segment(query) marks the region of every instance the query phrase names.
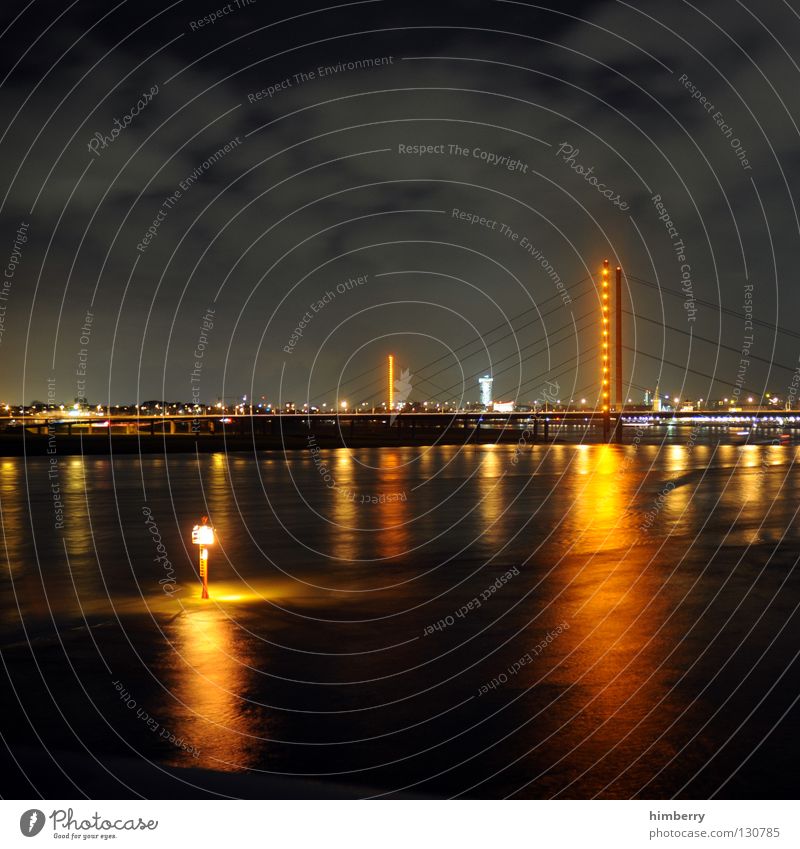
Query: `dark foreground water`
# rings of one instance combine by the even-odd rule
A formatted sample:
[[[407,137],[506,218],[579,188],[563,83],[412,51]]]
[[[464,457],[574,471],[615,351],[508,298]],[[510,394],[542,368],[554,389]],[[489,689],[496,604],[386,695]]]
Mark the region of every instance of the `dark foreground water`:
[[[795,446],[502,446],[303,451],[287,455],[71,457],[0,460],[3,538],[0,727],[5,745],[0,782],[3,796],[233,795],[342,793],[546,797],[795,797],[800,647],[797,510],[800,500]],[[200,601],[190,529],[206,511],[220,534],[211,554],[211,601]]]

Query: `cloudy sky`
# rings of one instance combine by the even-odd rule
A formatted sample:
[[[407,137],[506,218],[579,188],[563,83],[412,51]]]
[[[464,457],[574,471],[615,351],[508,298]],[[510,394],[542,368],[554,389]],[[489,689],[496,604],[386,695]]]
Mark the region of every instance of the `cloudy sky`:
[[[596,278],[603,257],[625,269],[625,394],[638,401],[647,387],[690,398],[789,390],[800,350],[794,319],[800,307],[795,267],[800,241],[794,186],[798,183],[797,14],[786,2],[491,2],[244,3],[52,3],[25,0],[2,4],[2,256],[0,401],[46,399],[50,378],[60,401],[83,394],[96,404],[161,398],[210,401],[243,396],[300,403],[385,401],[381,367],[388,352],[411,374],[412,399],[477,399],[477,375],[492,372],[497,396],[527,402],[557,381],[562,395],[597,402],[599,321]]]

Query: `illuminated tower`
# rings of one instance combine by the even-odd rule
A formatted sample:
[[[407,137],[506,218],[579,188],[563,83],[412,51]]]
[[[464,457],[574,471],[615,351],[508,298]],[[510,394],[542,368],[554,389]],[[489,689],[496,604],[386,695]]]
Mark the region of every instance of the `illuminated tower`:
[[[394,408],[394,357],[390,354],[388,357],[388,405],[390,411]]]
[[[609,265],[608,260],[604,260],[602,271],[601,299],[602,307],[602,364],[600,405],[603,413],[607,413],[609,409],[609,287]]]
[[[615,372],[616,406],[618,411],[622,411],[624,406],[623,382],[622,373],[622,271],[620,266],[616,266],[616,273],[615,300]]]
[[[488,409],[492,406],[493,400],[493,393],[492,389],[493,383],[493,379],[488,374],[478,379],[478,381],[480,388],[480,403]]]

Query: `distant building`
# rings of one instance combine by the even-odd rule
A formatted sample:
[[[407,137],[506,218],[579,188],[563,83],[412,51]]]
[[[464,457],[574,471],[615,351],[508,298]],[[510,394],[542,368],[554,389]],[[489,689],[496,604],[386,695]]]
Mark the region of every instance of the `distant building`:
[[[513,401],[507,402],[495,402],[493,405],[493,409],[495,412],[506,413],[514,412],[515,406]]]
[[[493,393],[492,389],[493,383],[493,378],[486,374],[485,376],[478,379],[478,381],[480,388],[480,403],[488,409],[492,406]]]
[[[659,388],[657,383],[655,392],[653,396],[652,404],[652,408],[654,412],[660,412],[662,409],[662,402],[661,397],[659,393]]]

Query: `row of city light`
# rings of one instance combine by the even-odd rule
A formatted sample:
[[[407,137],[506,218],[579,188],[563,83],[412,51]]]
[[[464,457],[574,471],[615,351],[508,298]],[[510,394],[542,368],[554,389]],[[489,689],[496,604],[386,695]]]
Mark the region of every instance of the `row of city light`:
[[[464,405],[455,399],[449,402],[441,402],[434,400],[413,404],[401,401],[392,407],[386,401],[376,404],[365,401],[353,406],[347,399],[336,403],[324,402],[320,405],[303,404],[300,409],[292,402],[287,402],[281,407],[275,407],[271,404],[241,405],[156,405],[151,408],[145,405],[97,405],[90,408],[74,405],[68,408],[63,405],[43,405],[41,409],[34,407],[13,407],[7,404],[0,404],[6,416],[22,415],[57,410],[67,417],[104,416],[134,412],[147,415],[157,410],[163,416],[194,415],[215,412],[241,415],[280,412],[337,412],[385,412],[391,409],[399,411],[411,409],[457,411],[469,411],[477,409],[492,409],[496,412],[510,412],[541,408],[545,409],[565,405],[573,408],[578,404],[584,408],[590,403],[586,397],[579,400],[571,399],[567,403],[558,398],[550,402],[536,401],[517,403],[510,401],[496,401],[487,406],[476,402]],[[737,405],[780,406],[781,399],[768,393],[763,399],[757,400],[753,395],[738,399],[726,397],[708,402],[708,409],[730,405],[733,411]],[[686,412],[701,408],[707,399],[700,398],[695,401],[665,394],[652,397],[673,410],[683,403],[682,411]],[[633,399],[629,397],[626,404],[634,405]],[[602,408],[605,413],[607,405],[604,401]],[[646,407],[653,402],[645,402]]]
[[[493,409],[497,412],[511,412],[521,407],[535,408],[562,405],[562,400],[520,402],[508,401],[470,402],[465,405],[462,400],[441,401],[433,399],[420,402],[401,401],[394,405],[393,399],[378,403],[363,401],[353,406],[347,399],[336,402],[323,402],[319,405],[304,403],[300,409],[291,401],[277,406],[267,402],[255,404],[240,403],[229,405],[219,401],[212,405],[180,403],[115,405],[75,403],[69,407],[63,404],[38,404],[13,406],[0,401],[0,408],[7,416],[24,415],[29,412],[57,410],[66,416],[77,417],[89,415],[105,416],[117,413],[150,413],[157,410],[163,416],[177,415],[191,415],[214,412],[239,414],[284,412],[333,412],[337,410],[359,412],[381,412],[419,408],[451,411],[470,410],[480,408]],[[780,397],[768,392],[762,396],[730,397],[707,401],[701,397],[696,401],[666,394],[651,394],[649,390],[645,393],[644,404],[666,404],[674,409],[683,402],[683,411],[688,412],[707,403],[709,408],[744,404],[764,406],[777,406],[782,403]],[[601,408],[605,413],[609,405],[609,357],[604,355]],[[585,407],[589,403],[586,398],[581,398],[579,404]],[[576,400],[571,398],[568,404],[574,407]],[[629,397],[626,404],[634,404],[633,399]]]

